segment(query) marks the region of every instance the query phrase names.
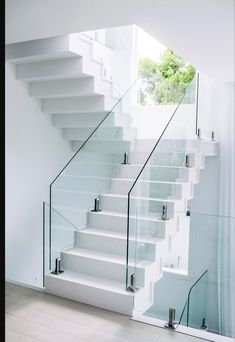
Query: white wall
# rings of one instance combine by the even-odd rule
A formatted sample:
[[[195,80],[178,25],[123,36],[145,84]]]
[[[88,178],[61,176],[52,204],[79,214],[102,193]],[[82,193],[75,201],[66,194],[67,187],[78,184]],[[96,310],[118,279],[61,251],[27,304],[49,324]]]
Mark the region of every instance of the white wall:
[[[29,0],[7,0],[6,5],[6,43],[11,43],[71,33],[117,26],[136,24],[156,38],[166,46],[171,48],[202,72],[214,79],[221,82],[234,81],[234,0],[204,0],[190,1],[180,0],[176,1],[168,0],[121,0],[117,1],[105,0],[96,1],[92,0],[79,1],[75,0]]]
[[[168,105],[146,106],[136,106],[133,110],[133,125],[137,130],[137,138],[142,139],[155,139],[157,140],[163,131],[171,117],[177,108],[177,104],[173,105]],[[167,139],[181,139],[194,138],[195,134],[195,104],[182,104],[176,112],[162,138]]]
[[[218,331],[225,335],[230,336],[235,333],[234,314],[234,305],[235,275],[234,271],[235,255],[234,251],[235,237],[235,217],[234,213],[235,207],[235,145],[234,134],[235,130],[234,107],[234,99],[235,91],[234,84],[225,84],[213,90],[213,103],[202,103],[201,108],[204,111],[200,114],[211,116],[208,110],[214,111],[214,118],[213,123],[216,134],[216,139],[219,145],[218,156],[206,158],[205,169],[200,171],[200,181],[195,187],[194,196],[191,202],[192,214],[191,219],[189,253],[189,271],[194,280],[207,268],[209,269],[208,275],[207,290],[202,297],[206,304],[207,316],[207,323],[210,329]],[[155,284],[155,296],[154,303],[149,312],[154,315],[159,314],[167,317],[169,307],[176,307],[178,320],[190,286],[189,279],[180,276],[173,278],[171,274],[167,274],[161,281]],[[202,302],[197,302],[196,314],[202,312]],[[201,117],[201,129],[204,124],[208,124],[208,118]]]
[[[58,129],[53,127],[49,115],[41,112],[39,100],[28,97],[28,92],[27,85],[20,81],[15,81],[15,70],[13,65],[6,64],[6,71],[6,189],[6,278],[11,280],[29,284],[35,286],[42,286],[42,201],[48,202],[49,188],[49,184],[62,168],[71,156],[71,150],[69,144],[62,139],[61,133]]]

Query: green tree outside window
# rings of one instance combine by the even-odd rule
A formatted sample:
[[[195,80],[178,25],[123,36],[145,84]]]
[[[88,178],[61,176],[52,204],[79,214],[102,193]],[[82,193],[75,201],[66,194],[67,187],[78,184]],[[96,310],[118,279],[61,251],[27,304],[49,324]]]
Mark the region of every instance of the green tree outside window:
[[[174,104],[179,102],[186,90],[189,84],[193,80],[195,73],[195,69],[191,65],[187,63],[180,57],[174,54],[173,50],[166,50],[160,57],[160,62],[157,62],[149,58],[144,58],[140,59],[139,64],[140,93],[140,105]],[[193,92],[187,95],[186,103],[193,103]]]

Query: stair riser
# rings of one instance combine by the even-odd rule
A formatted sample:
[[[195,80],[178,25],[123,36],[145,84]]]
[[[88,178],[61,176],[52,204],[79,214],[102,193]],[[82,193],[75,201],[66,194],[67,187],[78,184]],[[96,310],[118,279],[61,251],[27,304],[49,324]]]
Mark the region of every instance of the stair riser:
[[[123,294],[115,293],[111,291],[76,283],[69,281],[64,280],[57,277],[46,276],[45,283],[45,291],[52,294],[94,306],[95,306],[130,316],[132,315],[133,305],[133,296],[129,295],[125,290]],[[122,286],[125,288],[125,285]]]
[[[197,182],[199,179],[199,168],[185,168],[165,167],[158,167],[146,167],[141,174],[140,179],[143,180],[157,181],[176,182],[174,181],[183,182]],[[136,179],[136,178],[141,170],[142,166],[140,165],[134,165],[128,164],[130,165],[122,165],[119,175],[119,178]]]
[[[74,204],[79,204],[79,200],[83,199],[83,194],[80,193],[88,193],[96,194],[98,195],[103,189],[103,191],[107,191],[110,187],[110,181],[109,177],[105,178],[88,178],[78,177],[62,176],[57,179],[57,180],[53,188],[53,190],[59,189],[56,192],[54,199],[55,201],[56,196],[60,197],[64,197],[67,200],[72,195],[75,201]],[[72,193],[68,191],[78,191],[79,193]],[[59,194],[60,193],[57,192],[61,190],[65,190]],[[77,196],[78,200],[75,200]],[[53,191],[53,195],[54,197],[54,193]]]
[[[134,302],[134,307],[135,311],[140,312],[144,312],[148,310],[153,304],[154,290],[153,286],[154,286],[152,282],[148,282],[145,286],[146,287],[139,292],[138,291],[135,293]]]
[[[111,140],[116,140],[123,139],[123,129],[120,127],[115,127],[105,128],[101,127],[95,132],[94,133],[94,128],[67,128],[63,129],[63,138],[66,140],[75,140],[73,141],[80,140],[84,140],[86,139],[93,133],[91,140],[97,140],[97,141],[110,139]]]
[[[107,81],[91,77],[85,77],[78,79],[68,79],[51,81],[37,82],[31,82],[29,85],[29,94],[31,97],[46,98],[55,97],[78,96],[82,96],[98,94],[107,96],[112,97],[111,89],[112,85]]]
[[[130,212],[134,215],[136,215],[138,209],[138,215],[145,216],[149,216],[150,213],[155,213],[157,217],[161,214],[163,205],[167,205],[168,215],[170,218],[173,217],[174,209],[174,202],[169,202],[167,203],[163,201],[159,200],[159,201],[148,199],[147,200],[143,199],[131,199],[130,203],[131,207],[131,208]],[[100,200],[101,208],[102,208],[107,211],[112,211],[116,212],[127,213],[127,198],[123,198],[112,196],[106,196],[102,195],[100,196]],[[143,215],[140,214],[142,213]]]
[[[77,58],[72,58],[61,60],[56,60],[50,61],[21,64],[16,66],[16,79],[35,82],[36,81],[53,80],[67,78],[83,77],[86,76],[83,72],[83,64],[82,57],[75,57]]]
[[[57,37],[41,39],[33,41],[29,41],[6,45],[6,60],[10,62],[18,64],[23,63],[47,60],[67,57],[76,55],[70,48],[69,39],[69,35]]]
[[[52,219],[52,224],[51,235],[52,233],[51,250],[53,263],[52,264],[54,268],[55,262],[54,264],[55,258],[61,257],[60,256],[60,252],[66,247],[71,247],[75,245],[77,236],[76,230],[74,226],[64,219],[60,217],[57,221],[57,222],[60,226],[61,227],[55,226],[56,222],[56,221],[53,216]],[[54,258],[53,256],[54,253]]]
[[[184,153],[155,153],[151,158],[148,163],[148,165],[170,166],[181,166],[179,167],[185,166],[185,158],[186,158]],[[146,161],[149,155],[149,153],[130,152],[129,162],[133,164],[144,164]],[[190,161],[190,166],[194,167],[198,167],[202,168],[204,165],[204,159],[202,155],[200,154],[189,153]]]
[[[85,152],[89,152],[96,153],[94,152],[100,153],[104,153],[113,154],[117,153],[119,154],[123,154],[123,156],[126,151],[129,151],[130,142],[126,141],[108,141],[108,140],[104,142],[100,141],[90,141],[83,147],[83,151]],[[84,141],[73,141],[72,143],[73,151],[76,151],[83,145]],[[122,157],[121,161],[124,158]]]
[[[89,226],[101,229],[110,230],[125,233],[127,232],[127,218],[113,215],[112,216],[103,214],[89,212],[88,217],[88,222]],[[165,238],[167,230],[172,231],[172,227],[174,220],[164,221],[156,221],[144,219],[139,219],[138,221],[142,231],[146,232],[146,234],[153,236],[157,238]],[[136,218],[130,218],[130,234],[136,235]]]
[[[156,148],[156,153],[163,152],[182,152],[186,154],[187,153],[199,153],[203,151],[203,154],[205,151],[205,154],[213,152],[213,154],[215,150],[214,148],[215,144],[213,145],[210,141],[208,142],[199,139],[195,140],[181,140],[177,139],[177,140],[173,139],[169,140],[165,139],[166,140],[161,140],[158,144]],[[134,149],[139,152],[151,151],[155,145],[156,141],[154,140],[143,139],[138,139],[138,141],[136,141]]]
[[[113,163],[118,164],[120,165],[123,160],[123,154],[121,151],[118,155],[118,153],[105,153],[101,151],[99,152],[101,153],[90,151],[80,151],[78,155],[77,154],[70,165],[74,164],[78,165],[81,163],[95,163],[99,164],[108,163]],[[95,145],[92,143],[88,145]]]
[[[119,165],[117,164],[108,164],[82,163],[75,163],[77,164],[71,163],[66,170],[66,175],[75,175],[79,176],[96,177],[112,177],[116,175],[118,175],[119,169]]]
[[[90,113],[67,113],[53,114],[53,125],[57,127],[64,128],[68,128],[91,127],[96,128],[99,123],[107,116],[108,112],[96,112]],[[126,115],[112,112],[108,116],[102,124],[102,127],[115,127],[113,126],[128,127],[130,118]]]
[[[53,205],[55,206],[53,207],[70,222],[71,222],[71,226],[66,220],[66,224],[64,219],[59,215],[55,215],[55,216],[52,220],[52,224],[55,225],[65,225],[72,229],[72,228],[74,224],[74,231],[79,228],[82,227],[84,228],[87,223],[88,219],[88,214],[87,210],[79,210],[58,206]]]
[[[75,209],[88,211],[94,208],[94,199],[99,196],[98,195],[98,190],[97,193],[93,193],[95,192],[89,193],[72,192],[66,191],[54,190],[52,193],[52,200],[53,206],[58,206],[66,208],[73,208]]]
[[[102,113],[105,109],[104,97],[102,96],[87,96],[85,97],[75,97],[51,99],[43,99],[41,102],[42,107],[42,111],[46,113],[59,113],[80,112],[78,111],[84,112],[101,111]]]
[[[132,191],[132,195],[154,198],[172,198],[179,199],[183,197],[191,197],[192,193],[191,184],[177,184],[157,183],[147,182],[149,181],[143,182],[137,182]],[[110,192],[113,193],[126,195],[129,191],[134,181],[128,181],[121,179],[115,178],[117,179],[112,179]]]
[[[108,113],[109,112],[105,112],[101,113],[99,112],[96,112],[92,113],[69,113],[53,114],[53,125],[56,127],[62,128],[81,127],[91,127],[96,128],[99,123],[103,120]],[[108,126],[112,127],[114,124],[114,113],[111,113],[109,116],[105,121],[107,125],[104,127]]]
[[[105,278],[122,282],[125,283],[126,269],[125,264],[121,264],[102,260],[96,260],[91,258],[79,256],[74,254],[61,253],[61,262],[63,267],[68,270],[88,274],[94,276]],[[136,275],[137,273],[136,281],[139,286],[144,286],[145,281],[147,276],[147,272],[146,269],[137,267]],[[134,268],[130,266],[130,272],[134,274]]]
[[[141,174],[141,180],[163,181],[176,181],[176,179],[180,177],[180,169],[178,168],[167,168],[147,167]],[[142,166],[143,165],[133,165],[129,164],[131,165],[124,165],[121,167],[120,174],[119,178],[135,179],[141,170]]]
[[[106,236],[102,236],[93,234],[84,233],[81,231],[76,234],[77,247],[94,250],[101,252],[126,256],[127,240],[123,239],[114,238]],[[136,240],[129,240],[129,257],[134,258],[136,253],[139,257],[140,255],[143,257],[153,261],[155,260],[156,246],[155,244],[147,243],[136,243]]]
[[[72,58],[49,61],[46,60],[41,62],[37,62],[18,65],[16,67],[16,74],[17,78],[22,80],[35,82],[36,81],[41,81],[54,80],[74,78],[81,78],[89,76],[100,78],[103,68],[102,64],[95,62],[90,59],[90,47],[86,44],[76,39],[77,40],[69,43],[71,44],[70,48],[73,52],[66,52],[64,57],[69,54],[70,57],[80,55],[85,56],[85,63],[82,57],[76,57]],[[86,56],[89,56],[87,59]]]
[[[93,95],[95,94],[94,87],[94,78],[82,78],[80,79],[59,80],[55,81],[33,82],[29,84],[29,94],[31,97],[46,98],[54,97],[77,96],[82,96]]]

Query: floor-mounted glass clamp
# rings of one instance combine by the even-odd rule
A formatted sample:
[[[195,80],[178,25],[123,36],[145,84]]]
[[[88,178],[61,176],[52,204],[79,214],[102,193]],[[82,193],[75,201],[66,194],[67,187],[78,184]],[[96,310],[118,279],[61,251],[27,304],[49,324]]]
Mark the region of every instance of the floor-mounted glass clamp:
[[[130,285],[126,290],[129,292],[136,292],[138,291],[138,287],[136,287],[136,282],[135,273],[133,273],[132,275],[131,273],[130,281]]]
[[[129,164],[128,157],[128,153],[124,153],[124,158],[123,163],[120,164],[124,165]]]
[[[60,266],[61,268],[61,262],[60,258],[56,258],[55,261],[55,270],[50,273],[58,275],[60,274],[63,273],[65,272],[62,270],[61,270]]]
[[[165,328],[174,329],[176,328],[175,317],[175,309],[173,308],[169,308],[168,321],[164,326]]]
[[[101,212],[102,211],[99,206],[99,198],[95,198],[94,205],[94,209],[91,210],[91,212]]]
[[[169,220],[169,217],[167,215],[167,205],[163,205],[162,208],[161,220],[165,220],[163,221]]]
[[[190,156],[187,154],[185,158],[185,167],[188,167],[189,169],[190,165]]]
[[[197,130],[197,138],[200,139],[201,139],[201,129],[199,127]]]

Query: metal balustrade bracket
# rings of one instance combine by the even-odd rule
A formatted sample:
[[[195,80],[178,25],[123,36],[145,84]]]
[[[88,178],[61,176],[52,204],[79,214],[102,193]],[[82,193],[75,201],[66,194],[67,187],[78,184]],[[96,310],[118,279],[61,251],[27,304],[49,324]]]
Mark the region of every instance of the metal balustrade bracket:
[[[167,215],[167,205],[163,205],[162,209],[162,213],[160,219],[164,221],[169,220],[169,217]]]
[[[199,127],[197,130],[197,139],[201,139],[201,129]]]
[[[123,163],[120,164],[124,165],[128,165],[129,164],[128,157],[128,153],[125,153],[124,155],[124,159]]]
[[[132,275],[131,273],[131,282],[130,286],[126,289],[126,291],[134,293],[138,291],[139,289],[140,288],[136,287],[136,283],[135,274],[134,272]]]
[[[185,167],[190,168],[191,167],[190,164],[190,156],[187,154],[185,158]]]
[[[168,322],[164,325],[164,328],[173,329],[173,330],[176,329],[177,325],[175,322],[175,309],[173,308],[169,308]]]
[[[99,198],[95,198],[94,207],[95,208],[90,211],[92,212],[101,212],[102,211],[99,206]]]
[[[55,261],[55,270],[50,273],[52,274],[58,275],[65,272],[62,270],[61,270],[60,266],[61,266],[60,262],[60,258],[56,258]]]

